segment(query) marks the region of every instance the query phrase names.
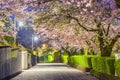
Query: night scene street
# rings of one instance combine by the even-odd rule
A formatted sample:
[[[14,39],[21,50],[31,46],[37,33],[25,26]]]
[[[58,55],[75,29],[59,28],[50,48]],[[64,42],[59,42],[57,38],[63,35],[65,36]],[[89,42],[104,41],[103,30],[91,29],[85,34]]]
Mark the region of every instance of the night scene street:
[[[0,80],[120,80],[120,0],[0,0]]]

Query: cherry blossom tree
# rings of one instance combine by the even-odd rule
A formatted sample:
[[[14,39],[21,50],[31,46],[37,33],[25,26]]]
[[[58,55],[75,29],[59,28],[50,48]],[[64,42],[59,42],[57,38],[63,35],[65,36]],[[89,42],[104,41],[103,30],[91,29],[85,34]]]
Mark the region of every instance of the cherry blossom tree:
[[[108,3],[107,0],[103,0],[99,2],[98,2],[94,0],[83,0],[85,1],[79,0],[80,1],[74,0],[66,0],[64,1],[53,1],[49,3],[51,6],[51,10],[47,12],[39,13],[38,14],[36,21],[38,21],[37,25],[38,24],[40,23],[40,24],[44,23],[49,25],[49,26],[51,25],[57,28],[59,27],[59,28],[63,25],[68,24],[70,25],[75,24],[84,30],[88,32],[92,32],[95,36],[96,35],[98,43],[99,43],[99,48],[101,52],[101,56],[110,56],[112,52],[112,50],[115,44],[119,39],[120,35],[119,18],[120,17],[119,14],[120,10],[118,9],[117,8],[116,4],[114,0],[108,0]],[[71,27],[73,27],[72,25]]]
[[[120,10],[117,8],[115,0],[63,0],[65,1],[61,0],[0,0],[0,11],[4,13],[8,16],[12,13],[13,14],[18,18],[27,18],[31,16],[33,16],[35,20],[35,25],[33,26],[40,34],[41,30],[40,32],[41,29],[39,29],[40,25],[47,25],[51,28],[47,28],[48,30],[47,34],[46,32],[46,37],[49,37],[48,40],[45,38],[47,42],[49,40],[50,42],[48,43],[54,43],[58,42],[61,43],[57,45],[63,45],[64,43],[68,43],[72,46],[73,45],[79,44],[83,44],[88,43],[86,44],[91,45],[89,39],[93,39],[92,41],[96,43],[97,41],[97,45],[98,45],[101,52],[101,56],[110,56],[112,52],[112,50],[116,42],[119,41],[120,34],[119,19],[120,15],[119,14]],[[74,33],[78,35],[76,37],[74,34]],[[95,39],[92,37],[96,36],[96,38]],[[42,27],[45,29],[46,31],[46,27]],[[81,38],[84,40],[81,42]],[[12,26],[10,27],[16,27],[14,26],[10,25]],[[4,19],[3,17],[1,20]],[[81,35],[83,34],[84,34],[86,35]],[[82,43],[82,42],[86,42],[84,43]],[[81,32],[82,34],[80,35]],[[44,36],[43,39],[45,36],[44,34]],[[56,36],[57,34],[57,38]]]

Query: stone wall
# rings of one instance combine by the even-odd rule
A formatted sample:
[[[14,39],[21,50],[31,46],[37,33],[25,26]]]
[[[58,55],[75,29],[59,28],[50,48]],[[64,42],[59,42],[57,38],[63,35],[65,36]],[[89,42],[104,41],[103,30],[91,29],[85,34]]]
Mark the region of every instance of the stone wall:
[[[8,46],[4,46],[6,47],[0,47],[0,79],[7,77],[16,73],[21,72],[22,68],[21,70],[21,54],[18,49],[12,49]]]
[[[19,49],[12,49],[8,46],[2,46],[4,47],[0,47],[0,80],[7,77],[11,75],[13,75],[20,72],[25,69],[27,69],[37,64],[37,56],[32,54],[33,53],[29,53],[26,51],[19,51]]]

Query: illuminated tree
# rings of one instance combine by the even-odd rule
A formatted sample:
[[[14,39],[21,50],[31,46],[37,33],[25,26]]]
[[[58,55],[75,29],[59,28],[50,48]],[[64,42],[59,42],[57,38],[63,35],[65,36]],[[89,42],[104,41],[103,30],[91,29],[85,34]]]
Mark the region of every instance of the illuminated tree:
[[[7,15],[9,16],[10,12],[11,13],[18,17],[22,16],[26,16],[27,19],[27,17],[35,15],[34,18],[36,19],[35,22],[36,23],[35,27],[39,27],[39,25],[43,25],[42,24],[51,26],[53,27],[49,30],[49,39],[47,40],[52,40],[56,39],[57,40],[56,42],[62,43],[59,45],[63,45],[63,43],[69,42],[72,46],[74,42],[79,43],[78,41],[75,41],[75,39],[79,39],[80,42],[81,40],[81,36],[84,37],[85,43],[86,41],[89,46],[89,41],[87,41],[87,38],[91,39],[89,38],[94,36],[98,37],[92,40],[95,42],[98,42],[102,57],[103,56],[110,56],[113,48],[115,44],[119,39],[120,35],[119,18],[120,17],[119,14],[120,10],[118,9],[117,8],[115,1],[116,0],[63,0],[65,1],[59,0],[2,0],[0,6],[2,6],[1,8],[2,12],[8,12]],[[79,37],[73,35],[73,32],[77,33],[76,34],[81,32],[83,33],[84,32],[87,31],[85,34],[86,38],[82,35],[79,35]],[[57,37],[53,36],[53,34],[59,35]],[[37,28],[38,32],[40,31]],[[51,34],[50,32],[51,30],[52,32]],[[119,4],[118,1],[117,4]],[[54,41],[53,45],[55,43]],[[67,37],[66,35],[67,33]],[[90,33],[90,37],[89,35]]]
[[[76,25],[75,24],[84,30],[88,32],[93,32],[91,33],[97,36],[97,40],[99,44],[99,48],[101,52],[101,56],[110,56],[112,52],[112,50],[116,42],[119,40],[120,34],[119,17],[120,17],[119,14],[120,10],[118,9],[117,8],[115,4],[116,4],[114,0],[111,0],[108,2],[104,0],[101,1],[100,3],[94,0],[83,0],[85,1],[79,0],[81,1],[73,0],[67,0],[63,1],[53,1],[49,2],[50,7],[50,11],[44,12],[42,12],[38,13],[36,21],[38,25],[43,23],[48,25],[51,26],[51,25],[57,28],[59,27],[59,28],[63,26],[61,25],[69,24],[69,26],[72,25]],[[70,26],[72,27],[74,26]]]

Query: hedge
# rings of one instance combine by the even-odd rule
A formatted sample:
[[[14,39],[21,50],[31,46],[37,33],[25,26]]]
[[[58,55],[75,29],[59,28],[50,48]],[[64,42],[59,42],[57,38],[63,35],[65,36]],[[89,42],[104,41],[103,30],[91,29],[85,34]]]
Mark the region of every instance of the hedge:
[[[62,62],[64,63],[68,63],[68,55],[62,55],[61,58]]]
[[[98,72],[109,74],[110,74],[114,75],[115,73],[114,65],[115,59],[114,58],[106,57],[94,57],[90,60],[92,60],[92,66],[93,70],[97,71]]]
[[[54,57],[52,55],[48,55],[46,56],[40,56],[39,58],[39,62],[49,62],[47,63],[52,62],[54,61]]]
[[[78,56],[71,56],[70,59],[70,64],[77,65],[79,65],[83,67],[91,68],[92,67],[91,58],[95,56],[91,55],[78,55],[80,56],[76,55]]]
[[[119,58],[116,62],[115,60],[115,69],[117,76],[119,76],[120,78],[120,60]]]
[[[48,55],[48,62],[53,62],[54,60],[53,56],[52,55]]]
[[[120,77],[112,75],[107,74],[105,73],[101,73],[93,70],[92,69],[90,73],[92,73],[90,74],[96,77],[100,80],[120,80]]]

